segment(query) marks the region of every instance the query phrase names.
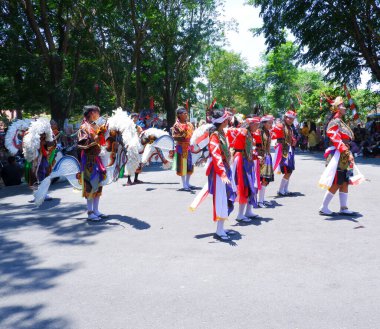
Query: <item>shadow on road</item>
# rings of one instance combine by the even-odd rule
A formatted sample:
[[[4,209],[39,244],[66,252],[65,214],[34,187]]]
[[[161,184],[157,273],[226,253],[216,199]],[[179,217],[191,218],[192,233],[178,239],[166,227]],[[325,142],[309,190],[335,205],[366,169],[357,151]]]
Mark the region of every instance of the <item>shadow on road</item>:
[[[0,237],[0,294],[2,297],[19,295],[32,292],[43,291],[54,288],[59,277],[68,273],[78,268],[80,264],[64,264],[58,267],[44,267],[41,265],[42,261],[31,252],[31,247],[21,242],[10,240],[4,236],[4,231]],[[23,305],[19,304],[0,308],[0,328],[65,328],[69,326],[68,320],[61,318],[41,319],[41,313],[45,306],[40,304],[31,306]]]
[[[4,307],[0,309],[0,327],[3,328],[31,329],[52,328],[68,328],[72,326],[68,319],[58,318],[41,319],[41,313],[45,306],[41,304],[38,304],[33,306],[27,306],[15,305]]]
[[[113,215],[108,215],[108,219],[104,222],[107,223],[111,220],[115,219],[121,222],[125,223],[129,225],[133,228],[139,230],[145,230],[150,228],[151,226],[150,224],[137,218],[119,215],[111,214]]]
[[[275,219],[271,218],[261,217],[252,218],[250,222],[237,222],[233,225],[230,225],[234,227],[244,226],[248,226],[252,225],[256,226],[260,226],[263,222],[267,223]]]
[[[219,243],[228,244],[232,246],[237,246],[237,244],[238,243],[234,242],[242,239],[242,236],[238,231],[234,230],[225,230],[229,232],[230,240],[228,240],[224,241],[216,238],[215,233],[208,233],[196,235],[193,237],[197,239],[202,239],[211,237],[215,240],[212,241],[207,242],[209,243]]]
[[[292,192],[292,195],[287,196],[283,196],[277,195],[272,198],[277,199],[291,198],[304,196],[306,195],[300,192]]]
[[[337,221],[344,220],[351,221],[356,223],[360,222],[356,219],[363,217],[363,215],[359,214],[355,216],[345,215],[339,215],[332,217],[326,217],[325,220],[328,221]]]

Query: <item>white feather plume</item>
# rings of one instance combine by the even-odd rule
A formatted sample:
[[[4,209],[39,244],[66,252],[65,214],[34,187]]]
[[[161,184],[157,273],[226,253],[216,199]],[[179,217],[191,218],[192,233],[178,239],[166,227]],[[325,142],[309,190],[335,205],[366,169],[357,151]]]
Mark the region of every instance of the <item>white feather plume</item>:
[[[31,123],[31,119],[26,119],[22,120],[17,120],[12,123],[8,128],[7,132],[5,136],[5,146],[8,150],[11,155],[15,155],[19,150],[14,144],[14,139],[19,131],[23,131],[27,130]]]
[[[204,124],[199,127],[194,131],[190,141],[190,145],[196,145],[196,143],[197,139],[203,135],[210,130],[213,126],[213,124]]]
[[[165,135],[169,135],[169,133],[163,130],[155,128],[150,128],[146,130],[142,133],[142,134],[147,137],[150,136],[154,136],[156,139],[160,137]]]
[[[127,174],[134,174],[138,167],[141,161],[141,157],[139,152],[142,148],[142,146],[137,132],[135,123],[127,113],[120,108],[119,107],[107,121],[109,131],[110,130],[120,131],[122,138],[124,144],[127,149],[127,157],[128,159],[125,170]]]
[[[38,152],[40,148],[40,137],[44,132],[46,135],[46,141],[50,142],[53,141],[53,133],[50,125],[50,121],[45,118],[39,118],[35,121],[32,121],[28,130],[23,139],[23,152],[26,160],[30,162],[34,160],[38,157]]]

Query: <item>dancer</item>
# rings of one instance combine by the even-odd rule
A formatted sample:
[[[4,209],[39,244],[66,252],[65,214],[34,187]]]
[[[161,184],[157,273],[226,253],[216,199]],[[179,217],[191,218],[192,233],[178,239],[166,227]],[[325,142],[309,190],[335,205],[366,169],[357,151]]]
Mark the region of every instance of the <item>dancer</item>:
[[[140,162],[139,166],[134,173],[134,182],[131,181],[131,175],[132,174],[128,173],[127,178],[127,183],[123,186],[129,186],[137,184],[141,184],[144,182],[138,179],[138,175],[142,172],[142,163]],[[131,118],[135,124],[136,130],[139,136],[143,131],[142,127],[137,124],[139,117],[138,113],[131,113],[130,118],[131,116]],[[141,154],[140,157],[141,159]]]
[[[344,215],[358,215],[358,213],[349,210],[347,205],[348,193],[348,186],[350,178],[353,174],[354,158],[351,152],[349,143],[354,139],[354,134],[348,125],[344,123],[343,118],[346,113],[346,108],[343,99],[339,95],[332,105],[333,116],[326,129],[326,133],[329,138],[330,143],[330,147],[326,149],[325,156],[327,161],[326,168],[320,179],[319,184],[321,187],[327,189],[321,206],[319,210],[319,214],[325,216],[334,216],[339,215],[329,209],[329,205],[335,193],[339,190],[340,209],[339,214]]]
[[[187,122],[188,118],[188,114],[186,109],[182,107],[179,107],[176,112],[177,112],[177,120],[172,129],[172,136],[176,143],[174,163],[176,170],[177,175],[181,177],[183,189],[182,190],[186,191],[190,191],[196,187],[191,185],[190,184],[190,177],[193,172],[193,166],[191,153],[190,148],[190,140],[194,130],[193,125],[189,122]]]
[[[87,208],[88,220],[94,221],[98,221],[102,218],[108,217],[98,210],[100,197],[102,193],[102,187],[100,184],[106,177],[106,169],[100,158],[101,146],[105,144],[104,136],[105,128],[104,126],[100,126],[96,123],[100,116],[100,108],[94,105],[84,106],[83,112],[84,118],[81,126],[78,132],[78,147],[81,151],[80,156],[80,175],[79,179],[82,186],[82,195],[87,201]]]
[[[271,138],[277,140],[277,145],[275,146],[276,154],[273,168],[275,172],[279,165],[283,177],[281,181],[279,190],[277,194],[280,196],[292,196],[295,194],[288,191],[289,181],[292,174],[295,169],[295,146],[297,141],[293,133],[292,125],[296,117],[296,112],[292,110],[289,110],[285,113],[283,122],[281,122],[275,125],[272,131]]]
[[[261,158],[258,153],[258,149],[262,147],[261,138],[261,133],[259,129],[261,117],[256,116],[245,119],[248,125],[248,129],[250,134],[252,138],[252,171],[253,181],[254,181],[252,194],[255,201],[255,205],[250,207],[252,208],[258,206],[258,200],[257,196],[262,187],[260,176],[260,160]],[[253,217],[258,217],[258,215],[254,215]]]
[[[29,186],[34,186],[44,180],[50,173],[52,169],[52,163],[49,163],[49,159],[55,148],[53,141],[53,133],[49,121],[43,118],[39,118],[32,122],[23,139],[23,152],[26,160],[25,169],[25,179]],[[53,199],[48,195],[45,196],[45,201],[49,201]]]
[[[229,128],[226,133],[227,139],[229,143],[229,147],[233,150],[233,158],[232,171],[237,187],[237,193],[239,205],[239,211],[236,220],[240,222],[249,222],[251,221],[250,217],[258,217],[253,213],[252,208],[256,203],[254,189],[254,183],[255,177],[253,173],[252,137],[246,128],[242,127],[235,128]]]
[[[270,182],[274,181],[274,173],[271,154],[270,152],[271,142],[271,131],[274,119],[272,115],[264,115],[260,121],[261,125],[261,129],[258,129],[254,134],[254,139],[255,137],[257,151],[260,158],[260,170],[261,188],[258,194],[259,194],[258,207],[262,208],[266,208],[269,206],[273,206],[271,202],[265,200],[265,194],[266,188]]]
[[[224,130],[228,125],[231,116],[229,112],[221,110],[214,110],[212,116],[212,122],[215,127],[215,131],[211,133],[209,145],[209,151],[210,155],[206,167],[206,174],[208,177],[208,182],[194,200],[190,207],[191,210],[195,210],[200,203],[205,199],[208,194],[213,195],[213,219],[217,224],[217,229],[214,237],[219,240],[224,241],[229,241],[231,232],[224,230],[224,223],[228,218],[234,207],[234,202],[236,198],[236,189],[230,165],[231,157],[227,140]]]

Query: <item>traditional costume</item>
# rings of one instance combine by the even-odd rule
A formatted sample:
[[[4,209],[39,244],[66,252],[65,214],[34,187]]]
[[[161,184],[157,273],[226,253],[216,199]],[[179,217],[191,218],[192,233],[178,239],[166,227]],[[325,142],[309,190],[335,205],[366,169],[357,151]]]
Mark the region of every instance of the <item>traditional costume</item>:
[[[357,215],[357,213],[349,210],[347,206],[348,192],[348,184],[355,185],[359,182],[353,178],[353,172],[355,165],[353,156],[350,150],[350,143],[354,138],[354,134],[348,125],[346,125],[342,119],[346,109],[342,97],[337,97],[332,105],[332,109],[335,113],[332,119],[328,124],[326,129],[326,133],[329,138],[331,146],[326,149],[325,153],[326,163],[326,167],[320,179],[319,183],[320,187],[327,189],[319,213],[322,215],[333,216],[337,214],[328,209],[328,207],[337,189],[339,188],[340,210],[339,214],[346,215]]]
[[[213,196],[213,220],[218,223],[217,228],[216,236],[223,240],[228,240],[227,232],[223,228],[224,222],[232,211],[234,207],[234,202],[236,198],[236,187],[230,164],[231,158],[228,142],[222,127],[211,134],[209,145],[209,152],[210,156],[206,165],[206,174],[208,177],[208,182],[203,188],[192,203],[190,207],[191,210],[195,210],[200,203],[210,194]],[[224,122],[230,118],[230,114],[226,111],[223,116],[217,118],[213,118],[213,123],[220,126]],[[226,178],[229,183],[225,184]]]
[[[296,111],[290,110],[285,113],[285,117],[283,122],[276,124],[272,130],[272,134],[271,135],[272,139],[276,139],[277,143],[275,147],[275,157],[273,170],[276,171],[277,168],[280,167],[281,173],[284,175],[281,181],[280,186],[278,193],[279,196],[289,196],[293,194],[288,190],[290,176],[295,169],[295,146],[297,141],[294,135],[292,125],[293,121],[296,117]]]
[[[229,145],[232,150],[234,155],[233,158],[232,171],[237,187],[237,193],[239,205],[239,212],[237,218],[238,221],[249,222],[251,217],[257,217],[252,211],[252,206],[256,206],[256,197],[254,185],[255,183],[255,177],[253,169],[252,137],[246,128],[229,128],[226,134]],[[246,212],[244,215],[244,210],[246,207]]]
[[[142,154],[144,151],[144,146],[140,144],[141,145],[141,149],[139,152],[139,156],[140,160],[139,165],[135,170],[133,173],[130,173],[128,169],[127,172],[127,182],[124,186],[129,186],[131,185],[144,183],[142,181],[138,179],[138,175],[142,172],[142,164],[141,160]],[[138,117],[138,113],[132,113],[131,115],[131,119],[133,120],[135,124],[135,128],[138,135],[139,136],[143,133],[143,128],[137,124]],[[132,184],[131,178],[131,174],[134,174],[134,181]]]
[[[189,191],[194,187],[189,184],[190,177],[193,172],[193,167],[190,144],[190,140],[192,136],[194,130],[193,126],[190,122],[186,122],[186,119],[181,121],[179,117],[187,113],[186,109],[182,108],[177,108],[177,120],[172,129],[172,136],[176,143],[174,159],[174,165],[177,175],[181,177],[183,185],[183,189]]]
[[[260,161],[260,172],[261,188],[259,191],[259,195],[258,206],[261,208],[265,208],[269,206],[273,204],[269,201],[265,201],[265,193],[266,187],[270,182],[274,181],[274,175],[273,164],[271,155],[270,151],[271,145],[271,130],[265,127],[267,122],[273,122],[273,116],[269,115],[264,115],[260,120],[262,127],[255,132],[253,136],[256,142],[256,147],[257,151]]]
[[[88,219],[93,220],[97,220],[106,216],[98,211],[99,199],[102,193],[102,189],[101,182],[106,179],[106,169],[100,157],[101,147],[105,145],[105,140],[104,136],[105,128],[104,126],[100,126],[95,122],[90,122],[90,114],[94,111],[100,111],[98,107],[94,106],[85,106],[83,111],[84,117],[82,124],[78,132],[78,148],[81,150],[80,155],[80,173],[79,180],[82,186],[82,196],[87,199]]]
[[[49,121],[43,118],[40,118],[32,122],[23,139],[23,152],[26,160],[25,169],[25,179],[29,186],[33,186],[43,181],[50,173],[52,169],[52,164],[51,157],[55,148],[53,141],[53,133]],[[46,195],[45,200],[51,200],[50,196]]]
[[[252,175],[254,178],[253,193],[255,197],[256,205],[258,205],[258,200],[257,195],[262,188],[261,179],[261,167],[260,160],[258,152],[258,149],[262,148],[262,144],[261,133],[258,128],[260,123],[261,118],[256,116],[257,117],[247,118],[246,122],[249,126],[249,132],[251,136],[252,140]]]

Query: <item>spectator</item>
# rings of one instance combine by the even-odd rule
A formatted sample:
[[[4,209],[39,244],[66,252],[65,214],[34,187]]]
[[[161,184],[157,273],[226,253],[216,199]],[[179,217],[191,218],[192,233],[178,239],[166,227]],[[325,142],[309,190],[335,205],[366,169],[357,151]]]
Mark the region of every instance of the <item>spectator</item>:
[[[3,168],[1,172],[1,176],[5,185],[5,186],[9,186],[20,185],[21,183],[21,169],[17,166],[16,161],[14,156],[9,156],[8,159],[8,164]]]
[[[308,136],[308,147],[311,152],[316,150],[319,143],[318,137],[316,131],[316,124],[313,122],[311,122],[310,126],[310,130]]]
[[[302,151],[305,151],[307,148],[308,142],[309,128],[307,122],[304,122],[301,130],[301,134],[300,147]]]

